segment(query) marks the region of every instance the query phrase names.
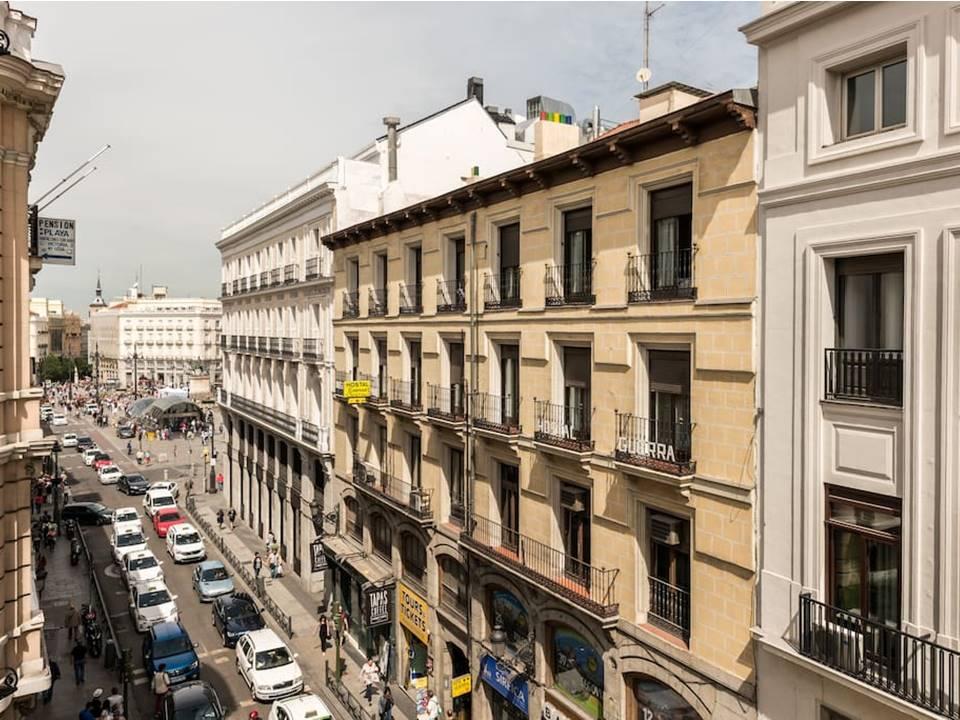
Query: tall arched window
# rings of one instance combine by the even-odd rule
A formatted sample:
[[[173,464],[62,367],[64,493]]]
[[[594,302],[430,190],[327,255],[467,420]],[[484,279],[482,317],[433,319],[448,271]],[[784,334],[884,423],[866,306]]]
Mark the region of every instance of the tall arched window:
[[[450,556],[439,556],[438,560],[440,587],[440,599],[441,605],[460,614],[465,614],[467,605],[467,588],[466,571],[462,564]]]
[[[344,501],[345,508],[346,530],[348,535],[362,542],[363,536],[363,521],[362,512],[356,499],[348,496]]]
[[[392,562],[392,534],[390,526],[384,516],[379,514],[373,516],[370,523],[372,542],[374,552],[380,557],[388,562]]]
[[[590,716],[596,718],[602,718],[604,679],[604,669],[601,651],[579,632],[561,623],[549,627],[549,666],[552,676],[553,687],[575,703],[583,711]]]
[[[404,576],[423,584],[426,576],[426,548],[419,538],[410,533],[403,533],[401,537],[401,554]]]

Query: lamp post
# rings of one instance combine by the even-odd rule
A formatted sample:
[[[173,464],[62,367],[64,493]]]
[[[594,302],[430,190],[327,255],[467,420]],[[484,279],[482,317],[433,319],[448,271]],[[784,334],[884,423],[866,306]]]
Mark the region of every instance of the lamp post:
[[[96,343],[95,348],[95,389],[97,405],[99,406],[100,398],[100,360],[99,343]]]
[[[136,343],[134,343],[133,362],[133,374],[134,396],[134,400],[138,399],[138,356]]]
[[[339,684],[342,675],[341,658],[341,648],[342,616],[341,603],[337,602],[335,609],[334,623],[335,625],[335,660],[336,666],[335,675]]]

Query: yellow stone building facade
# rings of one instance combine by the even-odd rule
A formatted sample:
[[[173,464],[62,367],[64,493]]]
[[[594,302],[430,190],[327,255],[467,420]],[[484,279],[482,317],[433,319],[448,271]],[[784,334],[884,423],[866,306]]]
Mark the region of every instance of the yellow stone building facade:
[[[754,95],[738,90],[712,95],[672,84],[641,97],[642,103],[672,94],[688,103],[678,111],[641,119],[568,151],[328,236],[323,241],[335,251],[336,481],[341,499],[339,533],[324,540],[335,578],[333,599],[348,606],[361,653],[390,651],[390,674],[404,687],[431,687],[460,718],[741,718],[754,716],[755,679],[752,643],[755,491],[755,329],[757,261]],[[393,604],[388,622],[364,628],[378,591]]]

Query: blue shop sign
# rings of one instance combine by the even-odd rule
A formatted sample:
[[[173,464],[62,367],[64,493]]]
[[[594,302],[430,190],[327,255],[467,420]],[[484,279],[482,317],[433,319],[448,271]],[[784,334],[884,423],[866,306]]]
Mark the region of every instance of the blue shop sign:
[[[480,678],[510,702],[525,715],[529,715],[529,692],[527,682],[518,676],[518,674],[487,654],[481,662]]]

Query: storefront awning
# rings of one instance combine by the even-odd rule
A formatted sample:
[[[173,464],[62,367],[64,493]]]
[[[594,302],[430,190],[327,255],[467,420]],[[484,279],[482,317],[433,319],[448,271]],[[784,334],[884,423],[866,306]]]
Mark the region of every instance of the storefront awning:
[[[361,576],[366,581],[377,586],[393,579],[393,570],[384,562],[365,554],[345,538],[338,536],[324,536],[321,541],[325,552],[332,562],[340,566],[347,566]]]
[[[528,683],[517,673],[490,655],[486,655],[481,659],[480,670],[480,679],[486,683],[506,699],[525,715],[529,715],[529,692]]]

